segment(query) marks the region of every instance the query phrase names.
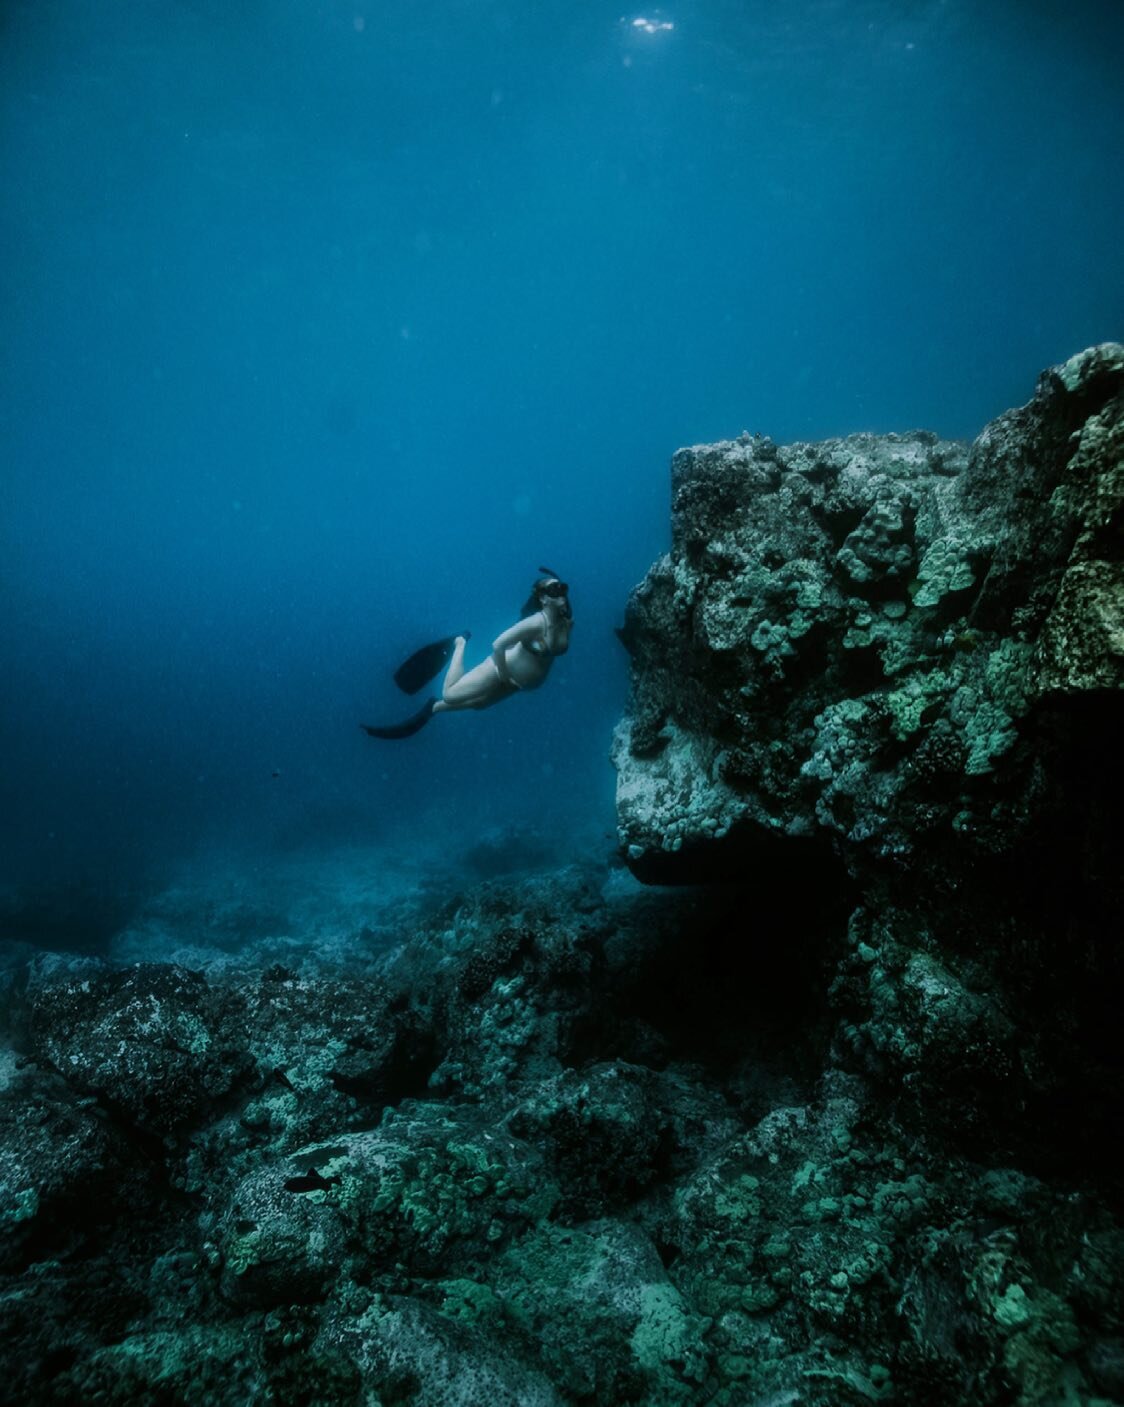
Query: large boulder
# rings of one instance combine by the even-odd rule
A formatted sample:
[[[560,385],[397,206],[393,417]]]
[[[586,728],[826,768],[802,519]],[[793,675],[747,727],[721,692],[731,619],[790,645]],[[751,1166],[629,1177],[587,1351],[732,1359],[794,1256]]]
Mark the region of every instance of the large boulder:
[[[1032,402],[990,423],[971,447],[926,433],[871,435],[782,447],[755,437],[681,450],[672,461],[672,547],[632,594],[621,636],[632,658],[632,701],[614,739],[620,841],[637,876],[660,883],[768,873],[803,853],[775,840],[830,841],[855,875],[880,862],[902,867],[935,848],[991,854],[1017,845],[1041,810],[1065,806],[1066,771],[1043,767],[1043,736],[1058,744],[1056,720],[1079,721],[1086,755],[1090,741],[1116,755],[1103,697],[1124,686],[1124,347],[1112,344],[1092,349],[1042,376]]]
[[[1093,347],[1041,377],[1032,401],[995,419],[970,447],[918,432],[789,445],[748,438],[680,451],[672,461],[673,545],[632,594],[621,636],[632,657],[632,699],[614,740],[620,843],[637,877],[664,884],[716,879],[747,881],[753,897],[736,940],[764,953],[776,928],[760,916],[790,913],[786,944],[808,944],[815,929],[796,917],[805,895],[821,895],[855,911],[835,937],[831,999],[840,1017],[834,1059],[877,1079],[905,1113],[982,1151],[1017,1150],[1060,1162],[1101,1156],[1108,1113],[1122,1092],[1113,1032],[1122,976],[1118,936],[1124,881],[1117,850],[1124,788],[1120,735],[1124,714],[1124,345]],[[1050,1151],[1035,1132],[1047,1125],[1059,1133]]]
[[[201,974],[167,964],[140,964],[120,971],[92,964],[77,970],[54,973],[30,992],[26,1020],[31,1053],[58,1071],[78,1092],[95,1096],[104,1106],[139,1132],[158,1138],[174,1137],[201,1120],[211,1107],[246,1078],[248,1067],[229,995],[210,987]]]

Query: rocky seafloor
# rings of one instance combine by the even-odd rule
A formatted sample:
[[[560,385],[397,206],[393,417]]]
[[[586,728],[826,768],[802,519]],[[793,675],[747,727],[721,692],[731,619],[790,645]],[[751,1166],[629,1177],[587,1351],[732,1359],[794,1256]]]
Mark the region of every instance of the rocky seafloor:
[[[1121,1188],[1121,688],[1124,670],[1124,348],[1105,345],[1044,374],[1030,403],[995,420],[971,446],[919,432],[780,446],[756,436],[682,451],[673,459],[673,546],[631,596],[620,636],[632,659],[631,701],[612,745],[618,776],[619,857],[593,847],[550,869],[509,836],[481,849],[476,876],[352,890],[332,923],[330,898],[263,913],[259,897],[174,889],[154,900],[96,957],[9,944],[0,989],[5,1045],[0,1061],[0,1399],[19,1403],[351,1404],[456,1407],[553,1404],[1092,1404],[1124,1402]]]

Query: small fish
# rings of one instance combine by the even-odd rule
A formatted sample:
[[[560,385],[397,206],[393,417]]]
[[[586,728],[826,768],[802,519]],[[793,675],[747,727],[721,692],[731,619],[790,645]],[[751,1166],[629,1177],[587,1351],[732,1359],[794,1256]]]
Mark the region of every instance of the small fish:
[[[282,1068],[280,1066],[274,1068],[271,1072],[272,1078],[289,1090],[295,1092],[295,1087],[289,1079]]]
[[[273,779],[277,779],[281,777],[281,773],[280,769],[274,769],[271,774]]]
[[[287,1179],[284,1184],[285,1190],[297,1193],[325,1190],[331,1186],[340,1182],[340,1177],[335,1175],[325,1178],[313,1167],[307,1173]]]

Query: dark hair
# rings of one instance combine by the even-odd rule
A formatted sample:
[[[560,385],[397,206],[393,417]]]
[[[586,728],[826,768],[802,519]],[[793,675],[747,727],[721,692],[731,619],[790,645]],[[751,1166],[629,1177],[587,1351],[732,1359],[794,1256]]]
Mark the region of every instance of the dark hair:
[[[556,600],[563,615],[568,619],[573,618],[568,597],[568,586],[555,575],[540,567],[540,571],[548,573],[536,579],[531,590],[531,594],[522,608],[521,619],[540,611],[544,598],[549,597]]]

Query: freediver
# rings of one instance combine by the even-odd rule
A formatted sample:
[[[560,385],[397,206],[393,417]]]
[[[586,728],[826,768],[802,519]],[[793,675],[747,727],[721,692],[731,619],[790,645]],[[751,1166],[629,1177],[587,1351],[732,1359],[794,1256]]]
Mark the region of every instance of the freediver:
[[[568,651],[573,621],[567,584],[547,568],[539,567],[541,576],[536,580],[518,622],[494,640],[491,656],[465,673],[464,651],[471,632],[437,641],[418,650],[395,672],[395,681],[406,693],[416,693],[448,663],[440,698],[431,698],[418,713],[400,724],[383,726],[359,725],[370,737],[399,740],[420,731],[435,713],[488,708],[515,693],[538,688],[547,677],[554,659]]]

